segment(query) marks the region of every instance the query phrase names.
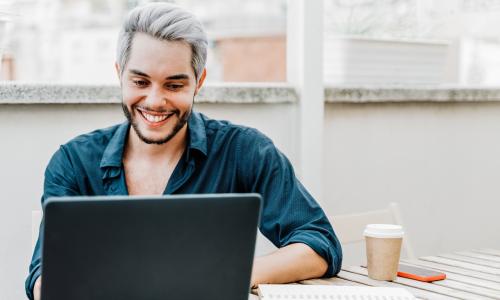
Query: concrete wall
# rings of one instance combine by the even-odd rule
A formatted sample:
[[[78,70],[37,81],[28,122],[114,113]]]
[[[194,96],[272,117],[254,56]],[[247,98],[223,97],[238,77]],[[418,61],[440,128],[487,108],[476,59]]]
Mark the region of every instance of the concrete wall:
[[[495,218],[500,210],[498,179],[500,171],[500,102],[482,103],[421,103],[325,104],[325,165],[324,169],[325,187],[322,204],[328,214],[341,214],[384,207],[394,201],[400,203],[403,216],[417,255],[423,255],[482,247],[500,248],[500,222]],[[31,256],[31,211],[40,209],[39,202],[42,190],[43,172],[50,157],[58,146],[78,134],[123,121],[121,109],[115,104],[54,104],[0,105],[0,249],[0,299],[16,300],[24,297],[23,283]],[[297,116],[297,103],[277,104],[198,104],[196,108],[212,117],[228,119],[257,128],[271,137],[293,163],[298,164]]]
[[[500,103],[380,103],[376,104],[329,104],[325,110],[325,186],[324,205],[327,211],[333,214],[341,214],[385,207],[391,202],[399,202],[407,232],[411,237],[417,256],[484,247],[500,248],[500,222],[498,216],[500,209],[498,182],[500,178]]]

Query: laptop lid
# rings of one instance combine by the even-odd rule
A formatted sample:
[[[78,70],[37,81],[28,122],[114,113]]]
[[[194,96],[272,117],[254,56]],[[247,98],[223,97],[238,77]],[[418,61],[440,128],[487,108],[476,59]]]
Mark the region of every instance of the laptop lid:
[[[261,200],[259,194],[212,194],[208,195],[173,195],[157,197],[69,197],[48,199],[45,204],[42,277],[42,300],[57,300],[162,299],[247,300],[255,247],[256,232],[259,219]]]

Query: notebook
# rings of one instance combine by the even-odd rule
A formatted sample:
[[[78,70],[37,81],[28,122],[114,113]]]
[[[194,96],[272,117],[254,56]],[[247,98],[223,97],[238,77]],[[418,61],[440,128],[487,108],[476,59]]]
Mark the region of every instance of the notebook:
[[[320,285],[302,285],[280,284],[261,284],[258,288],[258,294],[260,298],[264,300],[271,299],[321,299],[350,300],[354,299],[373,300],[382,300],[386,299],[395,300],[412,300],[416,299],[415,297],[403,288],[381,287],[346,286]]]

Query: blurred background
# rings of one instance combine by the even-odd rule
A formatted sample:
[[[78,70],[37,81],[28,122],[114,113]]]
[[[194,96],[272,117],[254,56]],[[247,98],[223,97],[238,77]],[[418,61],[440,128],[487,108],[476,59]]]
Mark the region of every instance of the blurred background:
[[[498,213],[500,209],[498,182],[500,174],[500,0],[202,0],[176,0],[201,19],[208,33],[209,43],[207,82],[195,101],[195,109],[211,117],[253,127],[268,135],[293,164],[297,175],[328,214],[333,216],[386,208],[392,202],[399,203],[407,235],[411,237],[416,255],[421,256],[488,247],[500,249]],[[116,40],[123,16],[134,6],[153,1],[129,0],[0,0],[0,300],[25,300],[23,285],[39,226],[32,213],[41,211],[40,196],[43,191],[43,174],[49,159],[58,147],[79,134],[123,122],[120,91],[114,68]],[[361,247],[356,249],[345,248],[345,264],[357,264],[363,256]]]
[[[127,0],[18,0],[4,2],[0,9],[4,11],[2,41],[2,78],[6,80],[85,83],[117,83],[114,67],[117,33],[126,12],[137,5],[153,1]],[[213,81],[285,81],[286,1],[218,1],[210,0],[204,1],[180,0],[175,2],[189,9],[201,19],[210,37],[209,59],[207,67],[210,73],[208,80]]]
[[[325,82],[335,84],[433,84],[496,85],[500,83],[500,56],[495,54],[500,50],[500,36],[497,29],[500,25],[500,1],[491,0],[327,0],[324,6],[324,50]],[[18,81],[89,83],[116,83],[113,65],[117,32],[124,14],[136,5],[153,1],[131,0],[0,0],[0,46],[2,58],[0,79]],[[209,82],[237,81],[272,82],[286,81],[286,0],[280,0],[230,0],[226,1],[214,0],[197,1],[191,0],[172,1],[191,9],[201,19],[209,34],[210,48],[208,64]]]

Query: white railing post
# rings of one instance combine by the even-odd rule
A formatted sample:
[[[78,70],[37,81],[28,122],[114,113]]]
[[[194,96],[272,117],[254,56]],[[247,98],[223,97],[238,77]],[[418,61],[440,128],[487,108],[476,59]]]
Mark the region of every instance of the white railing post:
[[[323,160],[323,135],[324,101],[323,64],[323,0],[288,0],[287,27],[287,80],[296,87],[299,97],[299,160],[298,173],[303,183],[317,200],[321,203],[323,194],[322,174]]]

